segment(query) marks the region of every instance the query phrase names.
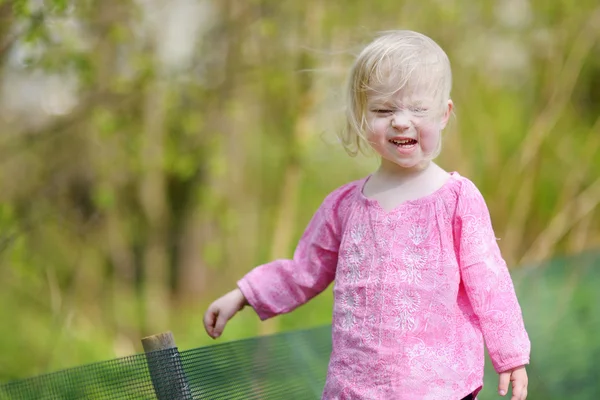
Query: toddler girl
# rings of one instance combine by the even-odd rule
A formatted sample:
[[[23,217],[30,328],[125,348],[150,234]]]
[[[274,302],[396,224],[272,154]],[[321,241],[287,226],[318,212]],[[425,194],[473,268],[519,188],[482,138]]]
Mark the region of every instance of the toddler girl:
[[[332,348],[323,399],[444,400],[473,399],[482,388],[484,367],[484,339],[499,378],[499,394],[505,396],[512,381],[512,400],[524,400],[527,394],[527,374],[524,366],[529,363],[530,345],[510,275],[498,247],[485,201],[475,185],[457,172],[448,173],[432,162],[441,150],[441,133],[452,113],[450,64],[444,51],[428,37],[412,31],[385,32],[366,47],[356,59],[350,74],[347,104],[347,128],[340,139],[350,153],[372,149],[381,157],[380,167],[373,174],[342,186],[328,195],[310,222],[298,244],[293,259],[281,259],[256,267],[239,281],[236,288],[210,305],[204,317],[206,332],[215,339],[221,334],[227,321],[246,304],[250,305],[262,320],[292,311],[324,290],[335,280],[332,330]]]

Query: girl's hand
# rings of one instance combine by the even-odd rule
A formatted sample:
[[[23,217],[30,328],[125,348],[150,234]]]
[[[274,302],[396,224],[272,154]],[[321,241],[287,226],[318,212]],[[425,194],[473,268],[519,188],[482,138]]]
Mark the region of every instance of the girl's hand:
[[[239,288],[238,288],[221,297],[212,303],[208,308],[204,316],[204,326],[207,333],[214,339],[218,338],[222,333],[227,322],[248,303],[246,299]]]
[[[501,396],[505,396],[508,392],[508,388],[509,382],[512,382],[512,395],[511,400],[525,400],[527,396],[528,376],[524,365],[511,370],[501,373],[499,377],[499,385],[498,389]]]

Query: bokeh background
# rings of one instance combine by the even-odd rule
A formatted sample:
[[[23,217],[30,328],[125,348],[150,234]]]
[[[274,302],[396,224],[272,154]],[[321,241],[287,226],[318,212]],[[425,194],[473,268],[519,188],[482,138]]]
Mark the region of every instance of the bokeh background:
[[[486,196],[503,253],[513,272],[534,348],[529,399],[600,399],[600,251],[600,3],[596,0],[381,0],[375,1],[267,0],[0,0],[0,382],[141,352],[140,338],[171,329],[181,350],[211,344],[202,327],[202,313],[213,299],[234,287],[236,280],[256,265],[278,257],[289,257],[309,218],[327,193],[349,180],[361,178],[376,167],[377,159],[347,156],[335,138],[343,120],[344,80],[354,56],[378,31],[401,28],[421,31],[436,40],[447,52],[453,64],[455,116],[445,135],[440,165],[472,179]],[[294,313],[261,323],[251,310],[245,310],[230,323],[221,341],[327,324],[331,317],[331,294],[329,290]],[[489,373],[482,400],[495,398],[495,375]]]

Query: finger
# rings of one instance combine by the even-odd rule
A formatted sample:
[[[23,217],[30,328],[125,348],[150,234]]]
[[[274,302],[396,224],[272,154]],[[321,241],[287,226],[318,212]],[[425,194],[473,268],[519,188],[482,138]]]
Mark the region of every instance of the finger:
[[[218,316],[218,311],[215,310],[210,307],[209,308],[206,312],[203,320],[205,329],[208,335],[214,338],[214,334],[215,322]]]
[[[511,400],[521,400],[521,393],[522,389],[519,387],[514,387],[513,385]]]
[[[522,384],[522,382],[513,381],[513,385],[512,394],[511,400],[524,400],[526,397],[526,386]]]
[[[499,376],[499,381],[498,392],[500,396],[504,396],[507,394],[510,381],[510,373],[504,372],[506,373],[501,373]]]
[[[220,312],[217,317],[213,332],[213,336],[214,338],[218,338],[223,333],[225,326],[228,321],[234,315],[228,315],[228,313]]]

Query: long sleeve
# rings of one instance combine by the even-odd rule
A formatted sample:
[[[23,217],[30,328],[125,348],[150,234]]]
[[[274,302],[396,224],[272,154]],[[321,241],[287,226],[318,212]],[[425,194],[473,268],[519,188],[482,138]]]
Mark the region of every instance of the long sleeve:
[[[261,320],[267,319],[277,315],[289,312],[302,305],[327,288],[334,279],[338,256],[338,250],[340,243],[340,212],[343,195],[347,190],[343,187],[332,193],[326,198],[309,223],[297,246],[292,259],[281,259],[256,267],[246,275],[238,282],[238,286],[250,304],[254,308]]]
[[[468,297],[481,326],[486,344],[495,369],[500,373],[529,363],[530,351],[530,342],[524,326],[521,309],[517,299],[512,280],[505,262],[501,255],[493,229],[488,208],[482,195],[472,182],[464,181],[459,196],[455,219],[455,244],[460,266],[461,276]]]

